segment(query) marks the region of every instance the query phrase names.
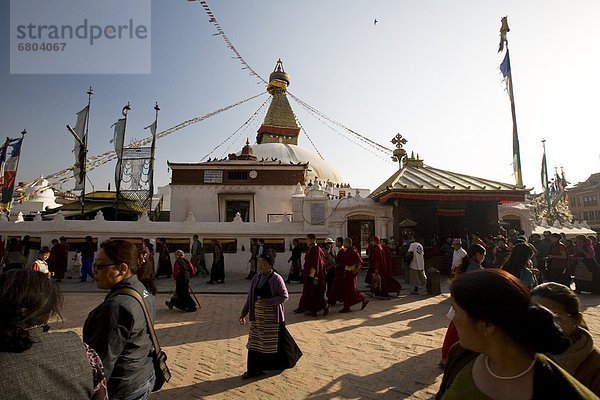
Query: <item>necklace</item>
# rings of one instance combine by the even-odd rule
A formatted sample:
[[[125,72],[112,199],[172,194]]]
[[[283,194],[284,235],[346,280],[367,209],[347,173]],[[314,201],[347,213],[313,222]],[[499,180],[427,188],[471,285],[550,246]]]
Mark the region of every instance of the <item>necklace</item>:
[[[518,374],[513,376],[503,377],[495,374],[491,369],[489,365],[489,359],[486,355],[485,358],[485,365],[488,372],[491,376],[497,379],[502,380],[510,380],[519,378],[525,375],[530,371],[531,371],[535,364],[535,358],[528,367],[522,372]]]

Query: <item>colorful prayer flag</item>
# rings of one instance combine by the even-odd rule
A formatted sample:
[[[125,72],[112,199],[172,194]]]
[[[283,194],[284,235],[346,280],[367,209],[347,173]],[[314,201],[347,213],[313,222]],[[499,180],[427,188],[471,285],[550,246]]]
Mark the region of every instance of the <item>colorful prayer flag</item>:
[[[4,145],[0,149],[0,191],[1,195],[0,202],[4,204],[8,207],[12,200],[18,165],[23,137],[16,139],[7,138]]]

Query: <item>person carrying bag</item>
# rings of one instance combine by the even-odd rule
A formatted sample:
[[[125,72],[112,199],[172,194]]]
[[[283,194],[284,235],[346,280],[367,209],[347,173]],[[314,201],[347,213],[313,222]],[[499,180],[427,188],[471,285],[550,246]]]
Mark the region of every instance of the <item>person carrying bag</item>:
[[[155,332],[152,321],[141,295],[136,290],[129,288],[122,288],[115,291],[114,295],[121,294],[128,295],[136,299],[141,306],[144,312],[148,329],[154,349],[154,352],[152,357],[154,366],[156,380],[152,391],[155,392],[160,390],[166,382],[170,381],[171,374],[167,364],[167,357],[166,352],[162,351]]]

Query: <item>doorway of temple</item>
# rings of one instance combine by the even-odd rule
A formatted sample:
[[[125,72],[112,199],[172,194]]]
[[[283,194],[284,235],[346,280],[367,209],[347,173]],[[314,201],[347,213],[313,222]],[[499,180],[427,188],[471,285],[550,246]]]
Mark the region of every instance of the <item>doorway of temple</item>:
[[[368,247],[370,238],[375,236],[375,221],[372,219],[350,219],[347,221],[348,225],[348,235],[352,240],[355,247],[357,247],[363,256],[366,255],[366,250]]]

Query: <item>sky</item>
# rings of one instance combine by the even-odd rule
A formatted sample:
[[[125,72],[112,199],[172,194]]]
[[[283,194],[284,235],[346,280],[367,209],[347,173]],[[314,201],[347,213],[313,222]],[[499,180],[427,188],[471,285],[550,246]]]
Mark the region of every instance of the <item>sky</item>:
[[[291,77],[290,92],[328,116],[380,144],[393,149],[390,141],[398,132],[409,141],[404,147],[434,167],[509,183],[515,182],[512,173],[512,124],[509,100],[498,67],[503,57],[498,52],[500,18],[508,15],[511,59],[524,184],[539,193],[542,142],[545,138],[549,170],[563,166],[567,180],[575,184],[600,170],[598,95],[600,88],[600,2],[593,0],[566,1],[544,0],[488,2],[463,0],[414,0],[366,1],[348,0],[258,1],[208,0],[208,4],[233,45],[256,72],[266,79],[280,58]],[[30,181],[73,165],[73,140],[64,125],[75,123],[75,114],[87,104],[87,87],[93,86],[89,147],[91,156],[110,150],[111,126],[119,117],[123,105],[131,103],[126,142],[148,136],[142,128],[153,122],[155,101],[160,105],[158,131],[266,91],[264,85],[247,73],[216,31],[199,3],[182,0],[155,0],[151,2],[151,74],[10,74],[9,1],[0,3],[0,79],[2,136],[16,137],[25,127],[27,131],[16,181]],[[155,187],[169,184],[168,162],[197,162],[207,155],[218,158],[241,149],[248,137],[253,144],[261,119],[255,120],[214,153],[210,152],[243,125],[267,98],[267,94],[186,128],[157,142]],[[302,132],[298,144],[315,152],[307,134],[321,154],[354,187],[375,189],[399,168],[386,154],[368,152],[347,139],[348,133],[325,125],[290,98],[291,105],[306,132]],[[94,189],[105,190],[114,177],[114,161],[89,173]],[[61,189],[72,189],[75,180],[68,181]]]

